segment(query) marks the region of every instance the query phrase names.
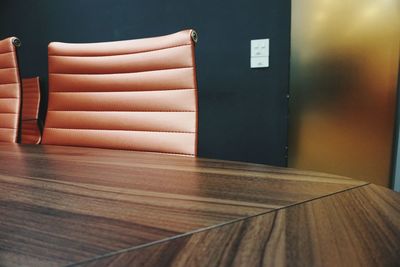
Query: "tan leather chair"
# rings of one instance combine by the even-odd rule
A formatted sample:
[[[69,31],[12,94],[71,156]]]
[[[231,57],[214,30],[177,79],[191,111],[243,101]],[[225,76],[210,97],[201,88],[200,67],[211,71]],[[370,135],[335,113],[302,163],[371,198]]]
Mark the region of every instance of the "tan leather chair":
[[[18,141],[18,137],[21,100],[21,88],[17,55],[17,49],[20,45],[19,39],[15,37],[11,37],[0,41],[0,142],[5,142],[14,143]]]
[[[38,117],[40,102],[40,88],[39,77],[35,77],[33,78],[28,78],[22,79],[23,89],[21,123],[21,143],[26,144],[39,144],[41,140],[41,130],[40,121]]]
[[[43,144],[81,146],[192,155],[197,154],[197,89],[194,48],[197,35],[193,30],[186,30],[169,35],[157,37],[123,41],[81,44],[51,43],[48,48],[49,58],[49,99],[47,116],[43,136]]]

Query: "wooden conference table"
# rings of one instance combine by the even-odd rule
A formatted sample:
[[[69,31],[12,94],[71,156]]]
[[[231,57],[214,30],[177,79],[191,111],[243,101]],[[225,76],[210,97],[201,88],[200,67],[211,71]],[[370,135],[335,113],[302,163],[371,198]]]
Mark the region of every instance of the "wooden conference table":
[[[378,186],[339,176],[253,164],[136,152],[53,146],[35,146],[0,144],[0,266],[251,266],[399,266],[400,258],[400,194]]]

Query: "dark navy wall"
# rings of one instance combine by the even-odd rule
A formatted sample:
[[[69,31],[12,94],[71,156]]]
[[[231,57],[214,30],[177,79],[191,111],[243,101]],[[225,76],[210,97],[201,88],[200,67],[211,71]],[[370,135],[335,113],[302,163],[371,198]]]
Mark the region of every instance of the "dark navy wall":
[[[111,0],[0,0],[0,39],[14,34],[21,39],[20,59],[23,77],[39,75],[43,80],[43,86],[47,85],[47,44],[51,41],[78,42],[95,42],[147,37],[172,33],[187,28],[195,28],[199,35],[199,41],[196,51],[198,71],[199,99],[199,156],[280,165],[286,165],[285,148],[287,141],[287,105],[286,94],[288,90],[290,40],[290,0],[225,0],[217,1],[161,0],[155,1]],[[270,38],[270,69],[249,69],[250,48],[250,39]]]

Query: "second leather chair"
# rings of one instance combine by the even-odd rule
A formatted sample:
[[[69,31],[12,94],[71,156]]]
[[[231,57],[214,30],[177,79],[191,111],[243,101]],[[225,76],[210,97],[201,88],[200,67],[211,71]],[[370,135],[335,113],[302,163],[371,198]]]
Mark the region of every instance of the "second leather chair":
[[[192,155],[197,155],[197,87],[194,54],[194,47],[197,36],[193,30],[186,30],[171,35],[149,38],[123,41],[83,44],[53,43],[49,44],[49,100],[47,117],[43,137],[43,144],[81,146]]]
[[[0,142],[7,142],[14,143],[18,141],[18,133],[20,116],[21,90],[21,86],[17,56],[17,49],[20,45],[19,39],[15,37],[11,37],[0,41]]]

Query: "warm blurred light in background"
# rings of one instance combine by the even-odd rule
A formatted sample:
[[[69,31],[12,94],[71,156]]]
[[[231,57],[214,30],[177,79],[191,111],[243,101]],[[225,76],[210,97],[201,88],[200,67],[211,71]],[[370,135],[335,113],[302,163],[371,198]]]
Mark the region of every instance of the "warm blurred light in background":
[[[344,175],[369,181],[378,184],[388,186],[390,182],[392,154],[393,134],[395,123],[396,94],[399,60],[400,36],[400,0],[356,0],[348,1],[326,0],[292,0],[292,11],[291,84],[289,148],[289,167],[317,170]]]

